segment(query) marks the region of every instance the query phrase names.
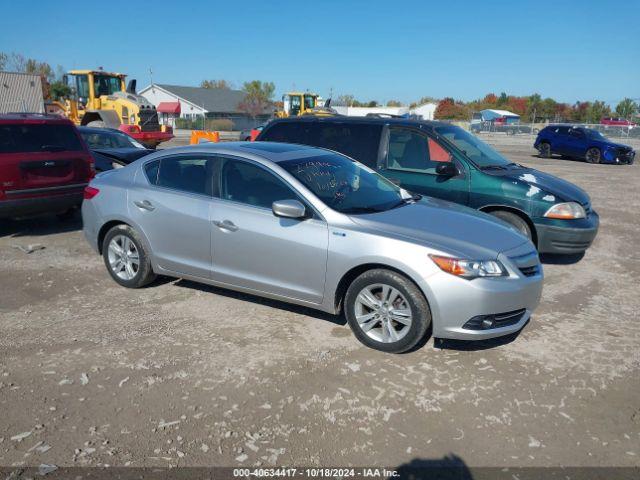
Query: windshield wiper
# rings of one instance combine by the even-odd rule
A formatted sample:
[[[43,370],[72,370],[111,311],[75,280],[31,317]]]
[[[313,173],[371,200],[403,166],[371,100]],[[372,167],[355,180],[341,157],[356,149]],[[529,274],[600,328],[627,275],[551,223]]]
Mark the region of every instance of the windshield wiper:
[[[377,208],[371,207],[350,207],[350,208],[342,210],[341,213],[348,214],[369,213],[377,213],[381,212],[381,210]]]
[[[62,145],[58,145],[46,144],[41,146],[41,150],[52,152],[58,152],[66,150],[64,149],[66,148]]]
[[[488,165],[482,166],[481,165],[480,170],[488,170],[495,169],[504,170],[507,168],[503,165],[500,165],[494,164],[492,165]]]

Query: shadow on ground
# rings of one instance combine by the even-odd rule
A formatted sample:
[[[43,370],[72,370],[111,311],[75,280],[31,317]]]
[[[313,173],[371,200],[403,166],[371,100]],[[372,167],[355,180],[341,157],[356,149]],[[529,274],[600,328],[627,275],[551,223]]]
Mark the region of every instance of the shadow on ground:
[[[4,219],[0,220],[0,237],[12,237],[17,238],[25,236],[34,236],[38,237],[75,231],[82,229],[82,220],[80,214],[76,214],[69,217],[61,219],[53,215],[40,216],[21,219]]]
[[[337,325],[346,325],[346,320],[343,315],[338,316],[329,314],[321,311],[280,301],[240,292],[229,290],[195,282],[189,280],[179,279],[174,285],[185,288],[194,289],[244,301],[250,302],[315,318],[327,321]]]
[[[412,480],[434,479],[443,480],[471,480],[473,477],[470,470],[463,459],[454,454],[451,454],[439,459],[428,459],[416,458],[395,468],[396,475],[386,477],[389,479]]]

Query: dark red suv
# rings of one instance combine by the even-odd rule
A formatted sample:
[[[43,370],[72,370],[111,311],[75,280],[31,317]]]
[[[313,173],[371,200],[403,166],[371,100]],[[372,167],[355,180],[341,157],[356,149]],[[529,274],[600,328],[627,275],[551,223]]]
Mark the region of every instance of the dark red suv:
[[[44,213],[65,213],[82,204],[84,188],[95,174],[93,159],[86,145],[73,124],[63,117],[37,114],[9,114],[0,116],[0,218],[18,217]]]

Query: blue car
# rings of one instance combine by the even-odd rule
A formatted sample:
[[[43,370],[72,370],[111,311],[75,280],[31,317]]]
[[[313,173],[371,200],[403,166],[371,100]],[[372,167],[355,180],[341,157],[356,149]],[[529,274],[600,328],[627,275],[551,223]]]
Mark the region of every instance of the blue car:
[[[612,142],[596,130],[580,127],[551,125],[546,127],[539,132],[534,145],[542,158],[550,158],[554,154],[577,159],[583,159],[590,163],[632,164],[635,156],[635,151],[629,146]]]

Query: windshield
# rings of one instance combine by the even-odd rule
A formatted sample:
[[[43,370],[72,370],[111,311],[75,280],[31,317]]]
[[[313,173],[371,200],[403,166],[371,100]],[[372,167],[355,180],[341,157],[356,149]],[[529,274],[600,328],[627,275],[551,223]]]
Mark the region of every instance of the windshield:
[[[145,148],[145,147],[133,139],[124,134],[116,133],[91,133],[81,132],[83,138],[90,148],[91,149],[105,149],[128,148]]]
[[[513,163],[504,157],[490,146],[480,140],[475,136],[456,126],[435,127],[436,132],[452,143],[459,149],[479,167],[504,166]]]
[[[606,141],[607,139],[606,137],[599,132],[595,130],[589,129],[584,129],[585,132],[588,138],[596,140],[602,140]]]
[[[94,75],[94,92],[95,96],[111,95],[117,92],[121,91],[121,81],[119,77],[110,76],[106,75]]]
[[[383,177],[354,161],[344,156],[336,154],[329,154],[320,156],[291,160],[279,163],[282,167],[308,188],[329,207],[342,213],[351,214],[379,212],[404,204],[406,201],[401,189]]]

